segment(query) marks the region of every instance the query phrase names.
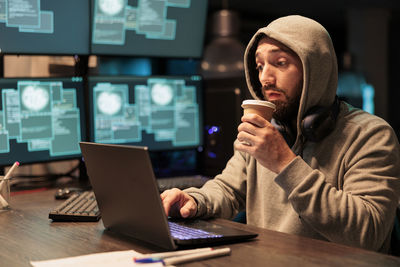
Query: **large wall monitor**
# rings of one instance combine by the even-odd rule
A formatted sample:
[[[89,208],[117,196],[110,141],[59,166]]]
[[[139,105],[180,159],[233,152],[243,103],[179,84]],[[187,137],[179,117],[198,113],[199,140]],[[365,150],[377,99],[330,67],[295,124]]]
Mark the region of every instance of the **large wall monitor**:
[[[40,79],[28,78],[6,78],[0,79],[0,166],[7,166],[16,161],[23,163],[43,162],[76,158],[80,158],[81,154],[78,142],[86,139],[85,130],[85,109],[82,77],[73,78],[44,78]]]
[[[90,14],[89,0],[70,0],[66,1],[58,0],[0,0],[0,53],[7,54],[43,54],[84,55],[89,54],[89,44],[90,36],[89,32]]]
[[[144,56],[175,57],[191,57],[196,58],[201,57],[202,54],[207,12],[207,0],[92,0],[92,30],[91,53],[101,55],[121,55]]]
[[[201,76],[170,77],[152,76],[148,77],[130,76],[108,76],[96,77],[92,76],[88,78],[90,100],[91,120],[90,124],[91,140],[98,143],[112,143],[148,146],[150,151],[173,150],[187,148],[196,148],[202,145],[203,140],[202,83]]]

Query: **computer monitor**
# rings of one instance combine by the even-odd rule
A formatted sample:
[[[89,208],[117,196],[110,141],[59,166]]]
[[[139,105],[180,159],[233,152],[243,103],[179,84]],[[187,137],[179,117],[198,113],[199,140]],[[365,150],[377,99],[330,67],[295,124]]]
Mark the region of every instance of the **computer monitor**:
[[[86,140],[84,88],[81,76],[72,78],[6,78],[0,79],[0,166],[8,166],[18,161],[22,164],[81,158],[81,152],[79,146],[79,141]]]
[[[89,55],[89,44],[90,36],[89,32],[90,14],[89,0],[70,0],[66,1],[42,0],[0,0],[0,53],[5,54],[38,54],[85,55]]]
[[[92,142],[103,143],[125,144],[147,146],[150,151],[173,150],[188,148],[197,148],[203,144],[202,80],[200,76],[88,76],[90,112],[90,138]]]
[[[91,53],[98,55],[124,55],[158,57],[184,57],[197,58],[201,57],[204,43],[204,35],[205,31],[208,0],[92,0],[92,28]]]

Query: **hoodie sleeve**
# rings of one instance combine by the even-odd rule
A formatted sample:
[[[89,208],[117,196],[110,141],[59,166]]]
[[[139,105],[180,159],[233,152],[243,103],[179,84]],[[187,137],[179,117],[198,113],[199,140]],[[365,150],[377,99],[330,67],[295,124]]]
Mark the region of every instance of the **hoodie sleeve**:
[[[201,189],[191,188],[183,190],[195,198],[198,205],[197,217],[220,217],[228,219],[232,218],[245,207],[246,191],[246,160],[245,155],[237,151],[235,151],[234,155],[228,162],[222,173],[218,175],[213,179],[207,182]]]
[[[344,155],[338,155],[337,163],[336,172],[324,173],[318,169],[312,169],[300,156],[294,160],[276,177],[275,182],[287,193],[289,201],[302,220],[327,239],[333,242],[374,250],[381,250],[390,235],[398,202],[400,176],[399,155],[399,146],[395,135],[389,126],[380,124],[370,129],[357,133],[357,138],[351,142]],[[328,183],[327,176],[337,175],[338,186]]]

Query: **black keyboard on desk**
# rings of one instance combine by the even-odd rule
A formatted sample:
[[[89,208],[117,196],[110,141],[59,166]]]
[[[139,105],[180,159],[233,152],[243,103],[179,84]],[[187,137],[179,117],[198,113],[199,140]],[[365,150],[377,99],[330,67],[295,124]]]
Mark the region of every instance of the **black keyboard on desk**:
[[[160,192],[162,192],[168,189],[177,188],[181,189],[185,189],[191,187],[195,187],[199,188],[203,186],[210,178],[205,177],[203,176],[197,175],[195,176],[180,176],[176,177],[158,178],[157,181],[158,187]]]
[[[49,213],[49,218],[55,221],[84,221],[88,222],[93,221],[98,221],[101,217],[93,191],[82,191],[84,192],[76,193],[72,194],[69,198],[65,200],[58,206]]]

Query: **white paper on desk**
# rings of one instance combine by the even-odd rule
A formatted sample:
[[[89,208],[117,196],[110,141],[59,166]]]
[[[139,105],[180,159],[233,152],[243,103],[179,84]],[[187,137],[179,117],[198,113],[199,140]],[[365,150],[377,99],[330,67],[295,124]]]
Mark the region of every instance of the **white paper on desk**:
[[[73,257],[63,258],[50,260],[40,261],[30,261],[31,265],[35,267],[55,267],[53,266],[62,267],[101,267],[110,266],[114,267],[137,266],[141,264],[135,264],[133,258],[142,254],[139,253],[133,250],[128,250],[126,251],[118,251],[114,252],[98,253]],[[146,267],[160,267],[164,265],[161,262],[156,263],[146,264]]]

